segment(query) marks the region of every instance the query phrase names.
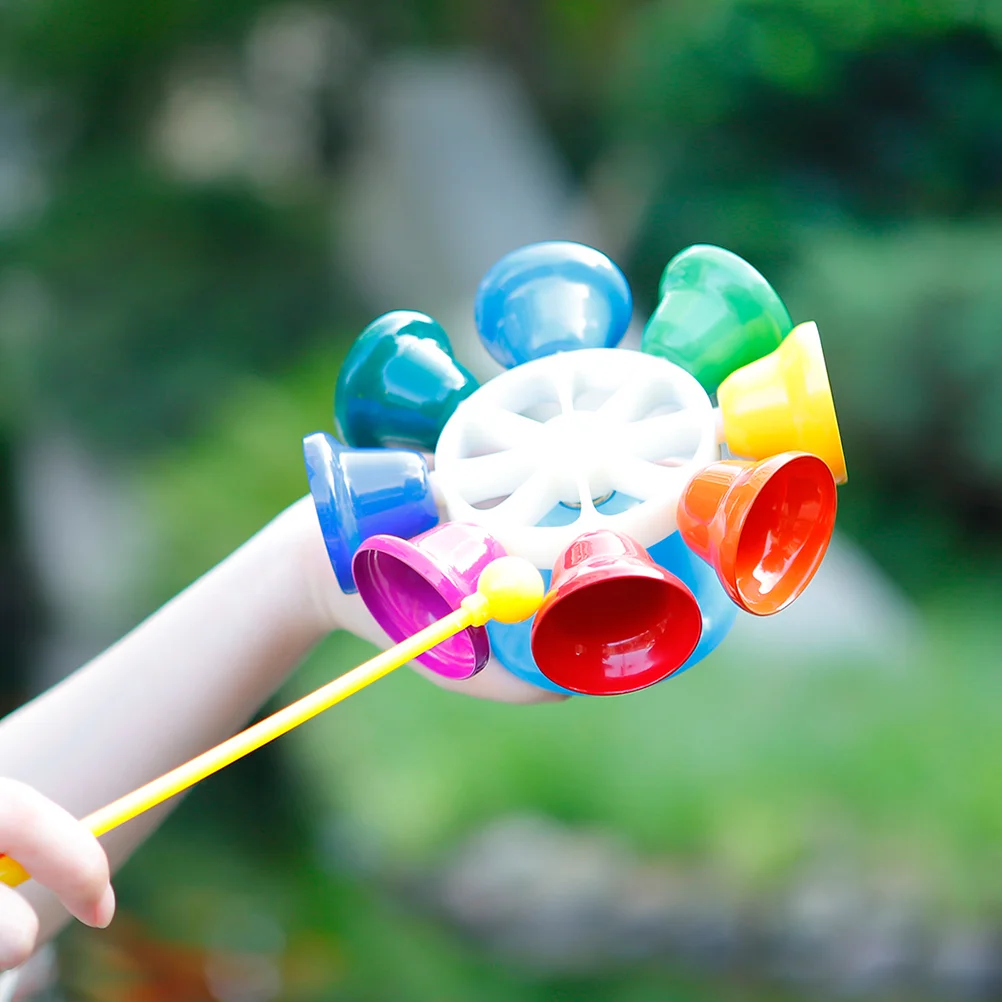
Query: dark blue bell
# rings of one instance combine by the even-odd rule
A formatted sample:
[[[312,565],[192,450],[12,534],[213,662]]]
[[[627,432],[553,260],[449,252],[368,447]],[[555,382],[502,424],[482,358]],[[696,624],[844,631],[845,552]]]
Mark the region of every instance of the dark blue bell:
[[[508,254],[490,269],[480,283],[475,300],[475,320],[480,336],[490,354],[506,369],[556,352],[586,348],[614,348],[621,342],[631,321],[633,308],[632,295],[626,279],[617,266],[598,250],[573,242],[545,242],[526,246]]]
[[[402,450],[374,449],[353,449],[343,445],[326,432],[316,432],[303,439],[304,456],[310,489],[329,557],[340,587],[346,594],[357,591],[351,570],[352,560],[361,543],[373,535],[384,534],[409,539],[437,525],[439,518],[430,483],[427,464],[419,453]]]

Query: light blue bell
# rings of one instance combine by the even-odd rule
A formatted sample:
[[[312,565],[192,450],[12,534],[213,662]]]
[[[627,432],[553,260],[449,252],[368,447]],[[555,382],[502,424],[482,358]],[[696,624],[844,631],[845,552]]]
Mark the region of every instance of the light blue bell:
[[[475,300],[475,321],[482,340],[490,354],[506,369],[557,352],[585,348],[614,348],[620,343],[631,321],[633,306],[631,290],[622,272],[607,256],[590,247],[570,242],[545,242],[525,246],[506,255],[489,270],[480,283]]]

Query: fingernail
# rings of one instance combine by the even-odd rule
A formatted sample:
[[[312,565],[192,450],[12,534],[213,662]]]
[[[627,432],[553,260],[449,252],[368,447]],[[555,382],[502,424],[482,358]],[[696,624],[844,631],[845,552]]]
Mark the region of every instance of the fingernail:
[[[94,927],[105,929],[111,922],[115,912],[116,904],[116,899],[113,887],[109,884],[104,893],[95,913]]]

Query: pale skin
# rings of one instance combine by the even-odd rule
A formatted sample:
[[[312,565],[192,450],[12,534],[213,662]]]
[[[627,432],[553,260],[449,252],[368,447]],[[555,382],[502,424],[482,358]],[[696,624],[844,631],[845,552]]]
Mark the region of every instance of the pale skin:
[[[310,498],[303,498],[277,517],[248,542],[103,654],[0,722],[0,851],[19,861],[35,878],[15,890],[0,884],[0,971],[16,967],[72,918],[102,928],[112,920],[115,904],[110,878],[171,811],[172,801],[97,839],[77,820],[197,755],[244,727],[322,638],[334,630],[345,629],[385,649],[391,644],[357,597],[341,593],[327,557]],[[480,674],[464,682],[444,680],[418,665],[415,669],[443,688],[485,699],[521,704],[560,700],[561,696],[523,683],[493,660]]]

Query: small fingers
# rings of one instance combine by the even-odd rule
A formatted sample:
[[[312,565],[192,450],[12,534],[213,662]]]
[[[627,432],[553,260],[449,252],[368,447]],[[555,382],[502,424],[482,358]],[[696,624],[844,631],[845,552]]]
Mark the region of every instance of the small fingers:
[[[0,779],[0,850],[20,863],[35,881],[53,891],[73,916],[90,926],[105,927],[111,922],[115,906],[107,857],[98,840],[71,814],[29,786],[9,779]]]
[[[0,884],[0,971],[7,971],[19,966],[28,960],[34,950],[39,928],[39,920],[34,910],[22,896],[10,887]]]

